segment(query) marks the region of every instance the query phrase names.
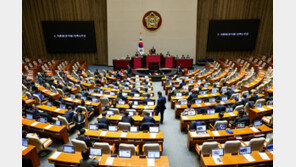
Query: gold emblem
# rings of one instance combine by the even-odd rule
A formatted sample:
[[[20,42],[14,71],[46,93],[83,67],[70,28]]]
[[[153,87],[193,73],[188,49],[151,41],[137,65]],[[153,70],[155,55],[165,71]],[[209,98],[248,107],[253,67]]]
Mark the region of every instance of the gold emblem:
[[[158,12],[154,11],[150,11],[146,13],[143,18],[143,23],[144,27],[148,29],[149,30],[157,30],[161,25],[162,20],[160,14]]]

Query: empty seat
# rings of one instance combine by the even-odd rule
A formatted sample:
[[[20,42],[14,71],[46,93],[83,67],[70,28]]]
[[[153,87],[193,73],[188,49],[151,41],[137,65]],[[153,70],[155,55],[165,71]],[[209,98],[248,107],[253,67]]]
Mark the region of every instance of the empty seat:
[[[214,129],[218,128],[216,127],[220,125],[225,125],[225,127],[227,127],[228,121],[226,120],[222,120],[224,121],[216,121],[214,125]]]
[[[147,143],[143,145],[143,151],[145,156],[149,155],[148,154],[148,151],[160,151],[161,153],[161,149],[159,144],[157,143]]]
[[[98,148],[101,149],[103,155],[104,154],[112,154],[110,153],[114,154],[115,148],[115,144],[111,145],[108,144],[110,143],[104,142],[95,142],[93,146],[94,148]]]
[[[75,151],[76,151],[80,152],[88,148],[87,147],[87,146],[85,142],[80,140],[74,139],[71,140],[73,147],[74,145]]]
[[[138,145],[137,148],[134,144],[130,144],[120,143],[119,146],[119,150],[130,150],[131,151],[131,155],[137,155],[138,153]]]
[[[118,130],[125,131],[129,131],[129,130],[131,126],[131,124],[126,122],[119,122],[118,125]]]
[[[224,145],[223,143],[222,146],[224,149],[224,153],[238,153],[240,149],[241,143],[239,140],[234,140],[236,141],[226,141]]]
[[[264,137],[259,137],[261,138],[254,138],[249,141],[243,142],[245,146],[250,146],[253,152],[254,151],[258,151],[262,150],[262,149],[264,145],[265,139]]]
[[[236,106],[234,110],[235,111],[237,111],[244,110],[244,106],[242,105],[238,105],[240,106]]]
[[[203,144],[201,145],[196,145],[196,148],[199,155],[207,154],[211,154],[213,148],[214,149],[219,148],[218,142],[214,141],[212,142],[203,142]]]
[[[257,104],[261,103],[261,104],[263,107],[265,103],[265,99],[261,98],[262,99],[258,99],[255,104],[255,106],[256,108]]]
[[[114,112],[114,114],[120,114],[119,109],[117,108],[109,108],[109,110]]]
[[[109,107],[109,101],[108,97],[102,97],[100,98],[102,109],[103,110],[106,108],[104,107]]]
[[[52,143],[53,142],[51,138],[39,138],[39,136],[35,133],[33,134],[27,134],[26,138],[28,139],[28,144],[33,145],[38,149],[41,150],[43,150],[50,146]]]

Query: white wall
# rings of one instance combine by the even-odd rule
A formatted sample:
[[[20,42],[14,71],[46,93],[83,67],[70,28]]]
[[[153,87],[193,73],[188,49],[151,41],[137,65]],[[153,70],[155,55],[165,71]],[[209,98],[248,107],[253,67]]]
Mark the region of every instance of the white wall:
[[[173,55],[179,55],[179,58],[183,53],[186,57],[187,54],[195,60],[196,50],[196,31],[197,9],[197,0],[107,0],[108,39],[108,65],[112,65],[112,60],[118,58],[126,57],[127,54],[134,55],[137,49],[140,32],[142,32],[142,37],[146,54],[148,54],[148,50],[154,46],[157,53],[162,53],[165,55],[168,50]],[[156,10],[162,17],[162,24],[160,28],[153,32],[145,29],[142,23],[142,19],[145,13],[150,10]]]

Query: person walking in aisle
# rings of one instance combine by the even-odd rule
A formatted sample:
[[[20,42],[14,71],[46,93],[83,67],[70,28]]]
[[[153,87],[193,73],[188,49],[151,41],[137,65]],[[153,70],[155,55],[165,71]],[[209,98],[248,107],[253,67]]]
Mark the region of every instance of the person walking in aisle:
[[[164,114],[164,112],[166,108],[165,106],[166,102],[166,98],[162,96],[162,92],[159,91],[158,94],[157,106],[156,106],[154,110],[155,110],[156,115],[159,115],[160,112],[160,123],[163,124]]]

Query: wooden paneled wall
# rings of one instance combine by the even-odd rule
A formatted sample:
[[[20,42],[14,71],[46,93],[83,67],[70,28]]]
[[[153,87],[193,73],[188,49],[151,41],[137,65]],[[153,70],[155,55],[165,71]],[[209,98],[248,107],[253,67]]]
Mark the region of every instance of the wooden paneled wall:
[[[22,26],[23,33],[22,38],[22,46],[23,56],[30,57],[52,58],[55,57],[59,59],[74,60],[85,60],[87,63],[92,64],[107,65],[108,60],[107,37],[107,7],[106,0],[24,0],[22,3],[22,17],[23,21]],[[96,40],[97,46],[97,53],[57,54],[51,54],[47,53],[45,43],[43,32],[41,24],[41,21],[94,21],[95,25]]]
[[[196,50],[196,60],[206,58],[211,58],[218,59],[222,57],[228,58],[231,57],[241,57],[249,55],[264,54],[273,54],[273,0],[198,0],[197,19],[197,27]],[[254,51],[245,52],[239,51],[226,51],[212,52],[206,51],[207,46],[208,30],[209,20],[213,19],[219,20],[228,19],[260,19],[260,23],[258,33],[256,44]]]

